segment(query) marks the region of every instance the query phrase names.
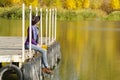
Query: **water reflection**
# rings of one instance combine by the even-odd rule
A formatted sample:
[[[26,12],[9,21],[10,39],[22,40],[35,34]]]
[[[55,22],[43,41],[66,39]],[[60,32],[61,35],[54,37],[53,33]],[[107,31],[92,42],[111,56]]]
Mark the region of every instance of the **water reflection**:
[[[4,19],[0,19],[0,36],[21,36],[21,20],[12,20]]]
[[[120,75],[120,49],[119,51],[120,45],[120,36],[119,38],[120,33],[120,29],[119,22],[115,22],[93,21],[74,21],[70,22],[66,21],[58,21],[57,34],[57,41],[59,41],[61,45],[62,56],[62,60],[59,71],[59,77],[57,77],[53,80],[120,80],[119,73]],[[0,19],[0,36],[21,36],[21,20],[12,20]],[[27,24],[26,24],[27,26],[29,25]]]
[[[60,80],[119,80],[120,78],[119,76],[120,72],[119,64],[120,62],[119,56],[120,52],[119,48],[120,43],[119,42],[120,38],[119,37],[120,32],[119,25],[117,25],[117,22],[91,22],[84,21],[80,22],[61,22],[59,26],[60,26],[58,30],[59,30],[59,35],[58,39],[61,43],[62,51],[63,56],[62,57],[63,61],[60,70],[61,68],[61,75],[62,79]]]

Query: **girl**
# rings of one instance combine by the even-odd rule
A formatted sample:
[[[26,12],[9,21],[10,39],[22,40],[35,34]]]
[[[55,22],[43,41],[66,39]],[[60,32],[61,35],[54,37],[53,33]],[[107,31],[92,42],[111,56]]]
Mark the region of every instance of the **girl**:
[[[31,41],[31,49],[38,51],[41,53],[42,53],[42,62],[44,66],[44,68],[42,68],[42,72],[49,73],[47,74],[52,74],[53,73],[48,64],[47,59],[47,51],[39,46],[38,41],[38,30],[39,32],[37,25],[38,23],[39,25],[40,20],[40,16],[36,16],[32,18],[31,32],[32,37],[30,38],[32,38]],[[29,49],[29,34],[30,36],[29,31],[29,27],[27,33],[27,38],[25,44],[25,48],[28,49]]]

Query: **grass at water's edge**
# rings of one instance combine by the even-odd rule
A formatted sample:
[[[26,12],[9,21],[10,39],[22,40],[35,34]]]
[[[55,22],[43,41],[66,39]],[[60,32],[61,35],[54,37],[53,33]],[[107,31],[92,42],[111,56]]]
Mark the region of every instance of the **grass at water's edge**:
[[[120,19],[120,11],[116,11],[109,13],[111,14],[107,14],[103,11],[99,10],[86,9],[78,10],[70,10],[58,9],[57,14],[57,19],[60,20],[106,20],[119,21]],[[5,18],[17,19],[21,19],[22,17],[22,8],[18,6],[12,6],[14,7],[10,7],[0,8],[0,17]],[[29,18],[29,8],[26,8],[26,13],[25,11],[26,15],[26,18]],[[43,11],[43,17],[45,17],[45,8]],[[35,9],[33,9],[33,15],[35,15]]]

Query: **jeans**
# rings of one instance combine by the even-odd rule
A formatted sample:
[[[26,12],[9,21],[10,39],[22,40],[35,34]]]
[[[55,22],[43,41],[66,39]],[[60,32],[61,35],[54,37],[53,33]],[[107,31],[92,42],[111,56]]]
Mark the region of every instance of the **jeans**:
[[[36,45],[32,44],[31,45],[31,49],[35,50],[36,51],[40,51],[38,52],[42,53],[42,65],[43,63],[42,68],[44,64],[44,67],[49,68],[49,66],[47,60],[47,51],[44,49]],[[25,45],[25,49],[29,49],[29,45]]]

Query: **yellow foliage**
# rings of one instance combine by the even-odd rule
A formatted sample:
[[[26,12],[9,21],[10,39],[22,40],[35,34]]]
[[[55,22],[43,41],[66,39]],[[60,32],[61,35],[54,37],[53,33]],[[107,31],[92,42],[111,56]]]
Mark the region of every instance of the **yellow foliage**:
[[[38,6],[39,2],[38,0],[24,0],[24,3],[29,6],[30,5],[35,6],[33,7]]]
[[[78,8],[82,8],[82,2],[83,1],[79,0],[74,1],[76,2],[76,7]]]
[[[19,3],[21,1],[19,0],[10,0],[14,3]]]
[[[65,7],[68,9],[75,9],[76,7],[75,0],[66,0],[65,3]]]
[[[120,0],[111,0],[111,7],[114,9],[120,9]]]
[[[89,8],[89,0],[84,0],[83,7],[85,8]]]
[[[102,4],[107,4],[112,7],[109,8],[116,9],[120,9],[120,0],[0,0],[0,6],[10,6],[18,4],[20,5],[22,5],[20,4],[24,2],[27,6],[31,5],[34,6],[34,7],[39,5],[48,7],[52,7],[53,6],[59,8],[65,8],[71,10],[75,9],[88,8],[96,9],[100,9]]]
[[[54,0],[53,5],[54,6],[58,8],[61,8],[62,6],[62,4],[60,0]]]
[[[33,7],[38,6],[38,0],[34,0],[32,3],[32,6],[35,6]]]
[[[90,1],[91,8],[96,9],[100,8],[104,0],[90,0],[91,2]]]

